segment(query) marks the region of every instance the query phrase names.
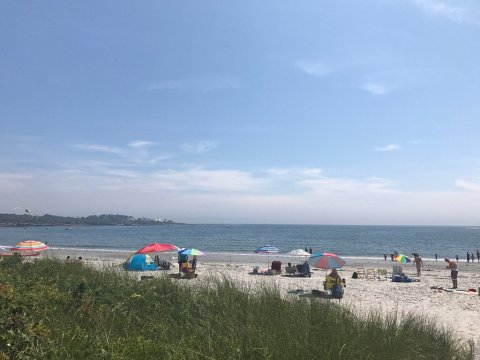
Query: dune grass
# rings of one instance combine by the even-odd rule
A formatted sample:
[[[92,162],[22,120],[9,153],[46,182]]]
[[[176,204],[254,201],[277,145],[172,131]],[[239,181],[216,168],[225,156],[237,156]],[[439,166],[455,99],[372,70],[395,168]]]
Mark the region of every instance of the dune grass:
[[[424,318],[412,315],[383,317],[377,314],[371,314],[365,318],[356,317],[349,310],[331,303],[324,303],[315,299],[283,298],[275,286],[265,286],[259,290],[240,287],[230,278],[213,278],[199,286],[184,286],[167,277],[138,282],[123,274],[107,270],[102,271],[49,259],[22,263],[21,258],[11,257],[0,260],[0,359],[256,359],[474,359],[473,343],[459,341]]]

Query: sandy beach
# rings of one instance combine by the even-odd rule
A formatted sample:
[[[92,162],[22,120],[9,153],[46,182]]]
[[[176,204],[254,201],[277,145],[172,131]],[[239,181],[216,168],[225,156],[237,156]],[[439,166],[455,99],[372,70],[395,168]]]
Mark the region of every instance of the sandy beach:
[[[368,259],[346,258],[347,264],[337,272],[346,280],[345,296],[339,303],[343,306],[347,306],[361,316],[371,311],[406,313],[413,312],[427,316],[441,326],[451,330],[455,335],[462,339],[473,339],[478,349],[480,348],[480,297],[477,292],[455,292],[433,289],[431,287],[442,287],[446,290],[452,286],[450,274],[443,259],[435,260],[424,260],[424,266],[421,276],[417,278],[415,267],[411,264],[400,264],[382,259]],[[290,294],[295,290],[302,290],[306,293],[316,290],[323,290],[323,283],[326,274],[326,270],[312,269],[312,277],[295,277],[284,275],[250,275],[254,266],[259,266],[260,271],[268,269],[267,264],[274,260],[281,260],[283,268],[289,262],[295,264],[301,261],[298,257],[277,256],[261,257],[246,254],[228,256],[216,254],[208,254],[199,258],[197,270],[198,278],[194,280],[178,280],[182,283],[193,285],[211,276],[228,276],[240,284],[254,288],[263,284],[275,284],[285,296],[299,296]],[[44,252],[41,257],[56,257],[65,259],[68,254],[73,260],[81,256],[84,263],[99,269],[114,268],[122,272],[121,265],[131,253],[123,251],[103,251],[58,249]],[[390,278],[394,265],[400,265],[405,274],[419,280],[411,283],[398,283],[385,279],[376,279],[370,278],[352,279],[352,274],[360,267],[367,269],[386,269]],[[480,263],[467,264],[460,261],[459,266],[458,285],[459,289],[477,289],[480,285]],[[132,277],[140,279],[142,275],[162,276],[178,272],[175,253],[165,253],[160,256],[176,265],[168,271],[131,272]],[[339,301],[318,299],[320,301]]]

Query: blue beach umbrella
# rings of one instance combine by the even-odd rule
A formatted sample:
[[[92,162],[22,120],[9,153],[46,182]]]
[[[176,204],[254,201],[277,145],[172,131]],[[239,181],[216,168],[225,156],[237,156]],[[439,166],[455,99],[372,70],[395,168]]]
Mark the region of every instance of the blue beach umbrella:
[[[267,254],[267,261],[269,267],[270,265],[269,256],[270,254],[274,254],[279,252],[279,250],[277,247],[270,245],[265,245],[261,247],[260,247],[255,250],[256,253],[261,254]]]
[[[261,247],[260,247],[255,250],[256,253],[264,254],[277,253],[279,252],[279,249],[277,247],[270,245],[265,245]]]

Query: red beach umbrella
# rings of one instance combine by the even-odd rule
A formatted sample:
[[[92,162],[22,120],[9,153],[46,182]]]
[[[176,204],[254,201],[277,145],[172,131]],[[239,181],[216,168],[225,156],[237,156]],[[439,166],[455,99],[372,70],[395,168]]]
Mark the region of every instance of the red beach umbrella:
[[[140,254],[142,254],[156,252],[164,252],[173,251],[178,249],[175,245],[158,243],[153,243],[145,246],[140,249],[135,253]]]

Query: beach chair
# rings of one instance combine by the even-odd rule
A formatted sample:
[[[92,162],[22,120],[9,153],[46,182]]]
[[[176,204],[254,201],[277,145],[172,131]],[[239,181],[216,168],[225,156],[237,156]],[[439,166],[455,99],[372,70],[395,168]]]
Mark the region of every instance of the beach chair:
[[[195,279],[198,275],[194,272],[196,271],[189,271],[185,272],[183,277],[186,279]]]
[[[286,274],[291,276],[296,274],[297,272],[297,271],[296,267],[290,266],[291,267],[287,267],[289,266],[285,267],[285,272]]]
[[[377,269],[377,278],[379,279],[383,279],[387,280],[388,278],[388,274],[387,269]]]
[[[186,262],[182,262],[181,264],[181,268],[180,268],[182,272],[188,272],[189,270],[189,264],[186,260]]]
[[[158,270],[170,270],[172,264],[166,260],[163,260],[159,259],[157,264]]]
[[[297,269],[298,276],[305,277],[311,277],[311,273],[309,264],[305,261],[304,263],[296,265]]]
[[[331,290],[334,286],[335,285],[341,285],[343,284],[341,279],[337,279],[337,278],[326,275],[326,279],[324,282],[324,290]]]
[[[273,261],[271,267],[272,273],[274,270],[275,274],[281,274],[281,262],[279,261]]]
[[[367,268],[366,271],[365,279],[366,277],[366,279],[370,279],[370,277],[372,277],[374,281],[375,279],[376,281],[376,270],[371,268]]]
[[[366,273],[365,268],[361,267],[359,269],[358,267],[357,275],[358,273],[358,278],[364,278],[365,280],[366,276]]]
[[[393,267],[392,275],[402,275],[403,272],[402,267],[403,266],[395,265]]]

